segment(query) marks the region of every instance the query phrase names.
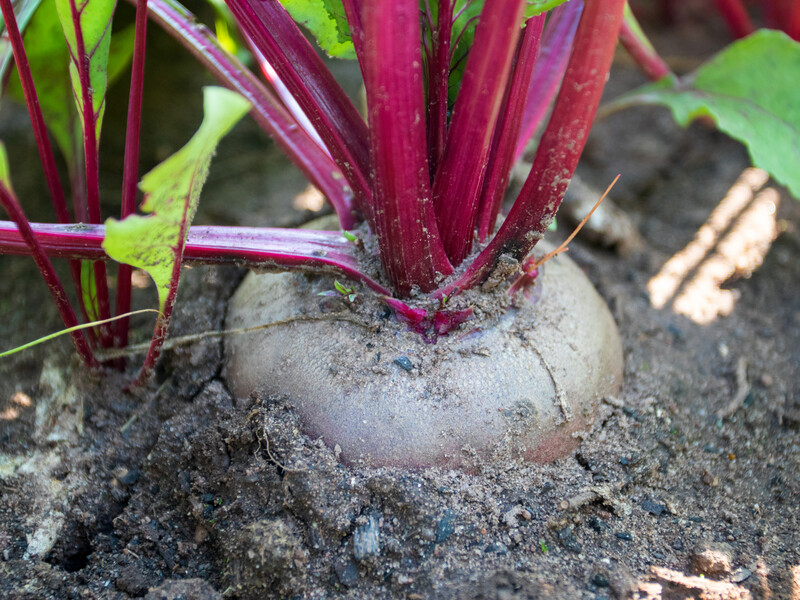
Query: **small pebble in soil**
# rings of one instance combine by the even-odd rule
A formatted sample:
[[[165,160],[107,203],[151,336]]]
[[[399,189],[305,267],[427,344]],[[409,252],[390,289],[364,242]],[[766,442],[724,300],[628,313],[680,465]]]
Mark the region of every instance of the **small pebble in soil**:
[[[658,503],[648,500],[646,500],[641,503],[641,507],[646,511],[656,516],[659,516],[666,511],[667,511],[667,507],[663,504]]]
[[[732,557],[733,551],[730,545],[722,543],[702,541],[698,545],[693,551],[690,557],[690,562],[692,569],[695,573],[713,577],[721,577],[730,574],[732,570]]]
[[[703,517],[695,516],[687,516],[688,520],[694,523],[703,523],[704,521]]]
[[[616,531],[615,536],[619,539],[627,541],[631,541],[633,540],[633,536],[631,533],[627,532],[617,532]]]
[[[570,552],[579,553],[582,551],[582,546],[575,536],[571,526],[568,526],[564,528],[556,531],[557,538],[561,545]]]
[[[404,370],[409,372],[413,370],[413,365],[409,358],[405,356],[401,356],[396,358],[393,362]]]
[[[597,532],[600,533],[604,532],[607,528],[607,524],[602,520],[596,517],[597,516],[593,516],[589,519],[588,523],[591,528]]]
[[[678,340],[684,340],[684,334],[682,330],[677,326],[673,324],[669,324],[667,328],[670,333]]]
[[[731,575],[731,581],[734,583],[740,583],[746,580],[752,575],[752,571],[746,568],[740,567]]]
[[[118,479],[121,484],[126,486],[130,486],[134,484],[138,481],[140,474],[138,470],[134,469],[129,470],[126,468],[118,475]]]
[[[457,513],[451,509],[445,511],[444,515],[440,520],[437,527],[435,542],[439,544],[447,540],[455,531],[455,524]]]
[[[375,515],[371,515],[365,524],[358,527],[354,533],[353,538],[353,550],[356,560],[361,561],[370,556],[377,556],[380,551],[379,520]]]
[[[610,585],[610,581],[608,575],[602,572],[598,572],[593,575],[591,582],[594,586],[601,587],[607,587]]]
[[[334,563],[334,571],[339,582],[346,587],[351,587],[358,583],[359,575],[356,564],[351,560],[340,560]]]
[[[505,545],[499,542],[495,543],[485,546],[484,553],[494,553],[501,556],[505,556],[507,553],[507,549]]]
[[[625,415],[635,420],[641,420],[642,416],[635,410],[629,407],[625,406],[623,406],[622,410]]]

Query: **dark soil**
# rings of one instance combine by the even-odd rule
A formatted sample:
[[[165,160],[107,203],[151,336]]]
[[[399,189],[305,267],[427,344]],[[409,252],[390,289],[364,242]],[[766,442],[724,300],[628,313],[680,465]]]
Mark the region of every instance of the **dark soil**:
[[[643,237],[643,246],[627,255],[577,240],[569,250],[608,302],[622,333],[627,373],[620,397],[606,399],[595,427],[574,456],[549,465],[477,464],[475,472],[344,467],[321,441],[304,437],[290,402],[281,397],[234,399],[221,376],[222,344],[214,338],[168,352],[151,387],[135,395],[124,391],[142,357],[131,358],[128,371],[92,379],[77,362],[66,339],[0,361],[0,598],[51,599],[381,598],[432,599],[615,598],[800,599],[800,405],[800,344],[797,333],[800,322],[800,205],[781,191],[776,216],[780,234],[753,275],[724,282],[737,298],[731,313],[701,325],[671,310],[652,307],[647,285],[672,255],[686,247],[748,163],[744,148],[701,125],[680,131],[662,110],[635,110],[597,123],[579,173],[584,183],[602,190],[618,171],[624,176],[612,197]],[[57,314],[28,259],[0,256],[0,340],[9,348],[58,328]],[[227,300],[242,274],[234,269],[197,268],[185,271],[172,335],[220,329]],[[290,197],[304,186],[294,179],[281,212],[259,209],[263,224],[301,222],[305,214],[290,209]],[[610,97],[642,81],[623,59],[612,74]],[[210,198],[212,206],[225,206],[225,220],[252,223],[250,215],[233,211],[234,202]],[[669,31],[673,54],[695,56],[709,48],[683,49],[680,30]],[[252,125],[239,127],[228,147],[262,138]],[[687,39],[725,40],[689,23]],[[251,186],[233,194],[251,206],[259,194]],[[136,335],[147,338],[145,321]],[[142,306],[154,300],[142,293]]]

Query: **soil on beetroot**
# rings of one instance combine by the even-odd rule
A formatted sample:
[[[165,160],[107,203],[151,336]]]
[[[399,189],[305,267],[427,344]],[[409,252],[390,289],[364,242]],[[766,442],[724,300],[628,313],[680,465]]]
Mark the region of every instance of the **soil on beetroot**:
[[[0,597],[18,599],[106,598],[110,599],[321,598],[565,598],[800,598],[800,430],[800,343],[796,334],[800,325],[800,205],[782,192],[775,216],[781,232],[753,276],[724,283],[737,299],[731,313],[700,325],[666,307],[654,309],[646,285],[672,255],[686,247],[748,163],[743,147],[701,126],[679,131],[662,110],[638,110],[604,120],[596,126],[579,173],[583,183],[602,189],[618,171],[624,176],[612,196],[645,240],[627,256],[577,240],[570,249],[609,304],[622,333],[626,365],[622,394],[605,400],[596,423],[574,456],[549,465],[476,463],[474,471],[346,468],[321,441],[304,437],[290,402],[280,397],[233,398],[221,374],[222,344],[214,338],[168,352],[152,385],[136,396],[123,391],[133,371],[95,381],[74,361],[68,341],[56,342],[0,362]],[[0,339],[6,348],[58,328],[57,314],[27,259],[0,257]],[[221,328],[227,301],[242,273],[230,267],[186,270],[172,335]],[[623,61],[614,68],[610,95],[642,81]],[[266,223],[301,221],[303,215],[285,207],[281,213],[261,212]],[[260,138],[254,127],[238,129],[233,142]],[[249,188],[238,194],[244,204],[254,204],[257,192]],[[670,48],[684,49],[673,36]]]

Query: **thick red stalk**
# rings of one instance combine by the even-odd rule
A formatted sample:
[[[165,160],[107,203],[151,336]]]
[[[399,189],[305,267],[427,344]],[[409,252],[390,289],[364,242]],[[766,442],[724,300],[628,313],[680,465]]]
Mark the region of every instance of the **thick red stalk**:
[[[441,163],[435,175],[433,191],[437,221],[448,258],[456,265],[460,264],[471,250],[479,204],[481,188],[496,122],[521,26],[526,0],[487,0],[483,8],[456,102]]]
[[[626,5],[623,21],[620,32],[620,42],[641,69],[650,80],[655,81],[671,74],[671,69],[658,54],[643,32],[630,7]]]
[[[745,37],[755,31],[754,26],[741,0],[714,0],[729,28],[733,37],[738,38]]]
[[[47,132],[24,46],[10,0],[0,0],[0,4],[6,31],[11,43],[14,59],[28,110],[41,162],[43,166],[46,181],[51,197],[56,216],[60,223],[70,223],[71,219],[67,209],[67,203],[57,170],[55,159]]]
[[[572,44],[583,7],[583,0],[573,0],[556,8],[551,12],[546,25],[539,53],[530,82],[527,98],[527,103],[522,121],[521,130],[515,154],[515,161],[521,158],[529,141],[543,122],[556,95],[565,72]]]
[[[99,155],[97,130],[99,115],[95,113],[93,96],[90,77],[90,57],[86,51],[80,19],[81,15],[74,0],[70,0],[70,10],[75,32],[75,56],[73,57],[79,76],[82,99],[82,114],[85,167],[86,202],[90,224],[99,224],[101,220],[99,184]],[[105,263],[96,261],[93,265],[98,315],[100,320],[107,320],[111,317]],[[100,327],[100,337],[102,345],[110,346],[114,343],[110,325],[106,324]]]
[[[122,219],[134,213],[136,208],[139,161],[139,146],[141,126],[147,23],[147,0],[137,0],[135,26],[134,50],[126,129],[126,139],[122,191],[121,215]],[[120,263],[118,271],[116,306],[115,314],[120,315],[130,312],[131,300],[131,282],[132,266]],[[117,347],[127,347],[129,320],[126,316],[113,324],[115,343]]]
[[[368,180],[369,166],[368,134],[366,124],[316,52],[278,0],[227,0],[227,4],[243,30],[252,40],[275,70],[281,80],[291,92],[322,138],[336,163],[353,189],[358,207],[368,216],[370,212],[371,198]]]
[[[531,172],[518,198],[499,231],[460,278],[435,292],[436,296],[450,295],[479,284],[491,274],[503,254],[521,262],[542,237],[557,211],[584,147],[598,106],[611,64],[622,19],[625,0],[586,0],[566,73],[549,122],[540,142]]]
[[[31,254],[51,293],[66,328],[77,327],[78,322],[74,312],[68,301],[65,291],[46,253],[35,237],[28,220],[17,199],[11,190],[0,181],[0,203],[16,225],[19,237],[26,248],[27,253]],[[97,367],[97,363],[86,340],[81,331],[74,331],[70,335],[78,353],[88,367]]]
[[[416,285],[423,293],[432,290],[443,276],[450,274],[452,268],[446,257],[435,219],[427,160],[424,98],[418,0],[367,0],[362,13],[365,34],[364,71],[369,116],[373,181],[375,229],[383,265],[396,293],[402,296],[408,295]]]
[[[354,48],[360,65],[364,52],[364,37],[362,17],[362,0],[342,0],[342,4],[345,11],[345,15],[348,23]]]
[[[786,29],[785,28],[786,33],[796,41],[800,41],[800,2],[795,1],[792,5]]]
[[[356,254],[356,245],[346,240],[338,232],[273,228],[193,226],[189,231],[184,249],[183,264],[233,264],[261,270],[272,269],[289,269],[310,272],[335,272],[361,282],[380,295],[391,295],[390,291],[362,272]],[[103,225],[77,227],[66,225],[31,223],[31,228],[39,245],[48,256],[81,260],[109,260],[102,247],[106,231]],[[31,251],[17,226],[9,221],[0,221],[0,254],[29,255]]]
[[[523,31],[514,65],[502,106],[489,157],[489,162],[481,193],[478,221],[478,238],[483,243],[493,231],[508,183],[515,156],[515,152],[527,99],[529,84],[538,53],[545,16],[543,14],[529,18]]]
[[[428,103],[427,110],[428,148],[429,168],[431,173],[436,173],[440,161],[444,152],[447,135],[447,123],[448,97],[451,51],[451,40],[455,0],[440,0],[436,27],[432,32],[431,40],[432,54],[428,70]]]
[[[278,99],[239,61],[220,46],[213,34],[188,11],[175,0],[148,0],[149,15],[162,27],[185,47],[225,86],[243,95],[253,106],[251,113],[260,126],[273,137],[278,145],[307,178],[314,185],[328,198],[345,228],[354,220],[354,212],[352,191],[335,163],[309,136],[286,110]]]
[[[797,0],[763,0],[762,3],[766,23],[768,27],[784,31],[789,34],[792,20],[792,16],[797,4]]]

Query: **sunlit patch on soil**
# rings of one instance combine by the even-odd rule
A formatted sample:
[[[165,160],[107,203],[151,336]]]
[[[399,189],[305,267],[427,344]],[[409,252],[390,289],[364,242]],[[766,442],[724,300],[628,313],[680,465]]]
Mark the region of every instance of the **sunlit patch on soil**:
[[[20,417],[20,408],[27,408],[33,405],[31,397],[21,391],[15,391],[10,397],[6,407],[0,410],[0,420],[5,421],[11,421]]]
[[[688,245],[671,257],[648,283],[647,287],[652,305],[659,310],[671,304],[674,312],[685,316],[700,324],[710,323],[718,317],[731,314],[738,296],[738,290],[723,289],[724,283],[733,277],[748,277],[761,265],[772,243],[779,233],[775,214],[781,197],[773,187],[765,187],[770,176],[762,169],[750,168],[744,171]]]
[[[8,407],[1,412],[0,413],[0,420],[9,421],[14,420],[19,417],[19,410],[13,407]]]
[[[318,212],[323,208],[325,200],[321,192],[311,185],[308,185],[305,190],[296,196],[293,200],[293,206],[295,209],[300,211],[307,210],[314,212]]]
[[[24,393],[20,391],[16,391],[11,397],[11,402],[15,404],[26,408],[32,406],[32,402],[31,397]]]

